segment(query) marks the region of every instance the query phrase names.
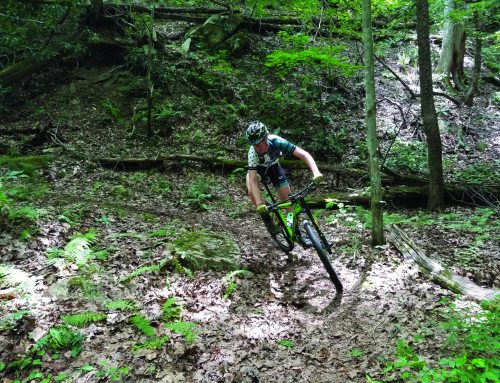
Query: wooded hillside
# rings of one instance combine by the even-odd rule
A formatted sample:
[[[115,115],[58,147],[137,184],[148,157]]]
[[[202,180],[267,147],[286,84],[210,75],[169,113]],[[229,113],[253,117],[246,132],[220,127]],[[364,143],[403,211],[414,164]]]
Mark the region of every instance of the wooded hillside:
[[[0,374],[4,382],[329,382],[497,382],[499,375],[499,232],[500,148],[499,5],[495,1],[421,0],[410,1],[220,0],[111,1],[107,0],[9,0],[0,3],[0,356]],[[303,208],[286,229],[287,209],[262,220],[249,197],[247,175],[250,145],[245,133],[252,120],[311,155],[323,178],[305,200],[312,216]],[[296,152],[279,160],[294,193],[311,183],[315,169]],[[344,287],[342,292],[325,269],[325,256]],[[292,238],[277,247],[285,234]]]

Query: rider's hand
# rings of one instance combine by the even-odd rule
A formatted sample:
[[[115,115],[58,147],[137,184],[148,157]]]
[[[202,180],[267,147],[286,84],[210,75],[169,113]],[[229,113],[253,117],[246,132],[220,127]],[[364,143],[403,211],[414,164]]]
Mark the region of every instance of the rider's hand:
[[[313,178],[313,183],[317,186],[319,186],[321,183],[323,179],[323,175],[321,174],[318,175]]]
[[[262,204],[257,205],[256,210],[261,216],[266,215],[268,213],[268,209],[266,205],[264,203],[260,203]]]

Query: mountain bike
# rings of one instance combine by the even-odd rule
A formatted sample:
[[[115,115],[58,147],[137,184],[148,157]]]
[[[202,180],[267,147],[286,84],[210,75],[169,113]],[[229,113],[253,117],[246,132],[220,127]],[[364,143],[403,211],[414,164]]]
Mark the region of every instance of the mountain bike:
[[[328,254],[332,254],[331,246],[320,229],[310,210],[305,199],[306,195],[316,189],[316,185],[312,183],[296,193],[289,195],[288,199],[277,203],[267,184],[264,185],[271,201],[265,200],[271,220],[266,223],[266,228],[273,239],[281,249],[287,252],[291,251],[294,247],[295,243],[299,243],[305,248],[314,247],[320,258],[328,274],[330,279],[334,285],[338,296],[342,296],[343,286],[328,258]],[[287,219],[287,210],[292,207],[293,220]],[[304,213],[309,220],[299,221]]]

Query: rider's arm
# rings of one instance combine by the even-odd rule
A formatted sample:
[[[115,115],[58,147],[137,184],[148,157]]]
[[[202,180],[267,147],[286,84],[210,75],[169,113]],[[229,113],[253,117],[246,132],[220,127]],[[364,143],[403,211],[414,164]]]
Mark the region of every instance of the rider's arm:
[[[293,153],[293,155],[303,160],[308,166],[312,172],[313,174],[313,178],[320,176],[321,176],[321,173],[318,168],[313,158],[308,152],[304,150],[299,147],[296,147]]]
[[[258,175],[256,170],[249,170],[247,174],[247,187],[249,196],[255,207],[263,203],[263,200],[260,192]]]

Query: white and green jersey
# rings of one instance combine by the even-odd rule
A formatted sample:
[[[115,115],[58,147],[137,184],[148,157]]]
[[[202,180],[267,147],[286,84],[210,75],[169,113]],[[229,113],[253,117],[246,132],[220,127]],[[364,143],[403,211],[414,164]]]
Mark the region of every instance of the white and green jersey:
[[[286,140],[276,135],[268,135],[267,140],[269,147],[268,152],[264,154],[260,155],[257,153],[253,146],[251,146],[248,152],[248,170],[257,170],[257,167],[264,167],[268,168],[270,166],[278,163],[279,158],[292,154],[297,147]]]

